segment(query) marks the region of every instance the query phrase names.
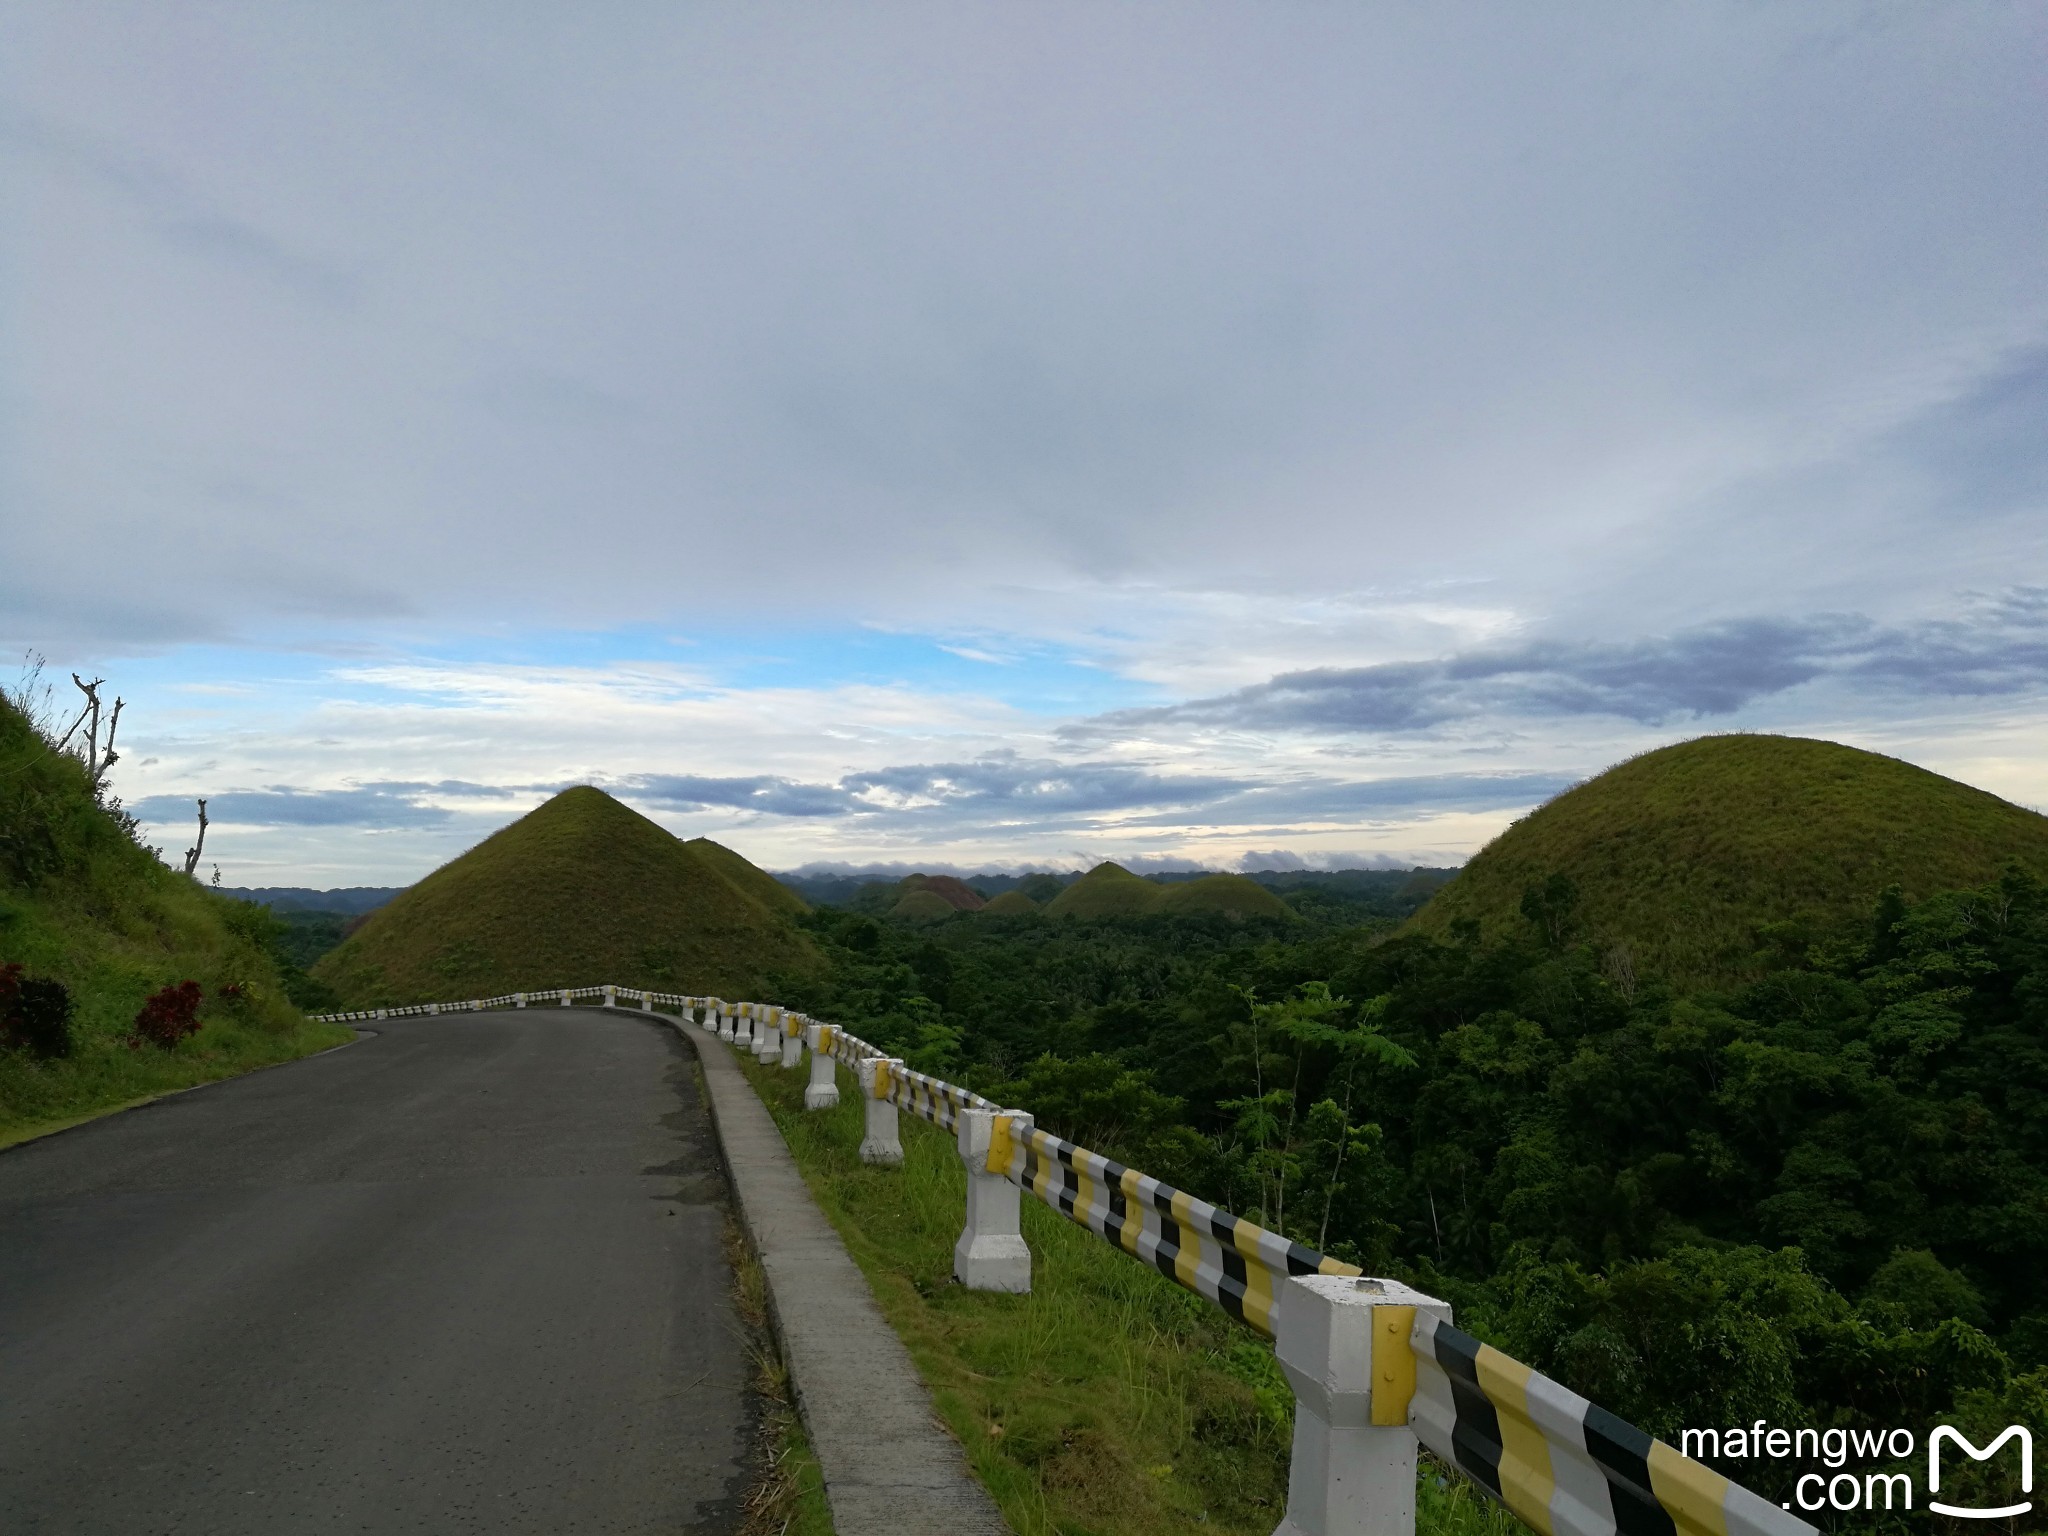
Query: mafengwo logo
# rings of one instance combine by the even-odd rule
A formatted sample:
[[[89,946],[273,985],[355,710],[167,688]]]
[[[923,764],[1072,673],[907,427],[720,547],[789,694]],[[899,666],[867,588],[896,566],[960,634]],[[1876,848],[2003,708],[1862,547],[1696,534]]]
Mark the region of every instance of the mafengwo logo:
[[[1978,1508],[1952,1505],[1932,1498],[1941,1489],[1942,1451],[1944,1444],[1951,1444],[1977,1462],[1987,1462],[2010,1442],[2018,1441],[2020,1461],[2020,1491],[2031,1496],[2033,1479],[2033,1443],[2031,1431],[2023,1425],[2011,1425],[1985,1448],[1980,1449],[1953,1427],[1942,1425],[1933,1430],[1928,1439],[1928,1511],[1956,1518],[1975,1519],[2011,1518],[2031,1512],[2032,1499],[1995,1508]]]
[[[2033,1432],[2027,1425],[2011,1424],[1980,1447],[1952,1425],[1938,1425],[1926,1438],[1926,1483],[1923,1491],[1914,1481],[1920,1438],[1910,1429],[1788,1429],[1759,1422],[1722,1431],[1685,1429],[1680,1433],[1680,1454],[1709,1461],[1758,1490],[1769,1488],[1785,1509],[1805,1514],[1921,1511],[1960,1520],[2012,1520],[2033,1512]],[[1768,1463],[1794,1463],[1779,1473]],[[2012,1499],[2015,1471],[2020,1499]],[[1941,1497],[1946,1482],[1950,1497]]]

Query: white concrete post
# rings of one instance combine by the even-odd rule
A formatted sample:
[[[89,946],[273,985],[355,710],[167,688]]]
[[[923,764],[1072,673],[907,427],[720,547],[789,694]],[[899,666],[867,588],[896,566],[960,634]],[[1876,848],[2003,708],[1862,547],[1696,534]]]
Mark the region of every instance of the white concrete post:
[[[380,1008],[375,1011],[375,1017],[380,1020],[388,1019],[389,1015],[388,1009]]]
[[[571,1001],[568,989],[563,989],[560,993],[559,1002],[559,1006],[563,1007],[567,1007],[571,1006]]]
[[[514,1001],[515,1007],[523,1009],[527,1006],[527,998],[525,992],[515,993]]]
[[[865,1104],[865,1134],[859,1150],[859,1157],[864,1163],[891,1167],[900,1166],[903,1156],[895,1104],[877,1095],[884,1069],[891,1074],[902,1071],[903,1063],[895,1059],[867,1058],[858,1063],[857,1073]]]
[[[1450,1306],[1392,1280],[1319,1275],[1290,1278],[1280,1298],[1275,1354],[1297,1397],[1286,1513],[1274,1536],[1413,1536],[1416,1439],[1407,1422],[1416,1373],[1409,1335],[1418,1308],[1450,1320]]]
[[[957,1148],[968,1174],[965,1226],[954,1249],[954,1274],[968,1289],[1026,1294],[1031,1288],[1031,1256],[1020,1231],[1020,1188],[1003,1175],[988,1173],[987,1164],[996,1111],[965,1108],[957,1116]],[[1028,1114],[1009,1115],[1014,1130],[1027,1130],[1033,1122]]]
[[[801,1064],[804,1046],[803,1018],[799,1015],[790,1014],[785,1016],[780,1051],[780,1065],[785,1069],[793,1069]]]
[[[603,1006],[608,1009],[616,1006],[618,988],[613,984],[605,984],[603,988]]]
[[[428,1011],[430,1015],[438,1016],[441,1006],[437,1003],[428,1005]]]
[[[651,992],[643,989],[641,993],[641,1001],[642,1011],[650,1012],[654,1011],[654,998]]]
[[[758,1010],[753,1054],[758,1062],[764,1065],[779,1058],[781,1050],[781,1023],[785,1009],[763,1005]]]
[[[716,1036],[719,1029],[719,1020],[718,1005],[711,999],[698,999],[702,1009],[698,1024],[707,1033]]]
[[[736,1009],[733,1004],[721,1002],[719,1006],[719,1018],[717,1034],[720,1041],[730,1043],[735,1042],[737,1025]]]
[[[837,1106],[840,1097],[836,1079],[836,1064],[828,1049],[821,1048],[826,1039],[825,1032],[833,1027],[815,1022],[806,1027],[805,1038],[811,1052],[810,1076],[806,1087],[804,1104],[807,1111],[830,1109]]]
[[[753,1046],[754,1022],[754,1005],[742,1002],[738,1007],[733,1039],[736,1047],[742,1051],[751,1052]]]

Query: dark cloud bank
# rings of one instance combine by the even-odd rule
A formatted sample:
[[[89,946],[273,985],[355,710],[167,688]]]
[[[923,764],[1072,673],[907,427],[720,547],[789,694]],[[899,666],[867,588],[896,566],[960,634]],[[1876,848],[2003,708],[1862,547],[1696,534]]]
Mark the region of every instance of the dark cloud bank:
[[[1822,615],[1799,620],[1748,619],[1723,622],[1624,643],[1549,641],[1431,661],[1297,671],[1224,695],[1158,708],[1115,712],[1068,728],[1070,740],[1120,736],[1157,726],[1315,732],[1415,732],[1483,716],[1531,718],[1606,715],[1649,725],[1729,715],[1758,700],[1824,679],[1839,679],[1867,695],[2008,696],[2039,688],[2048,677],[2048,588],[2021,588],[1985,603],[1964,618],[1885,627],[1857,615]]]

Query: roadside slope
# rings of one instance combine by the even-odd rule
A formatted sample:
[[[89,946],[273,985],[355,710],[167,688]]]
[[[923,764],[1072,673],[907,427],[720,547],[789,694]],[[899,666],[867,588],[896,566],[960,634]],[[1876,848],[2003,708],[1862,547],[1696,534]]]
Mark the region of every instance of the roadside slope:
[[[259,907],[218,896],[168,866],[135,841],[120,816],[96,803],[82,763],[54,749],[17,710],[0,700],[0,968],[18,963],[25,978],[61,983],[73,1004],[70,1053],[53,1057],[0,1045],[0,1146],[134,1101],[295,1057],[352,1039],[348,1029],[308,1023],[287,995],[288,978],[272,950],[276,921]],[[201,987],[200,1030],[172,1048],[128,1045],[137,1012],[152,992],[189,979]]]

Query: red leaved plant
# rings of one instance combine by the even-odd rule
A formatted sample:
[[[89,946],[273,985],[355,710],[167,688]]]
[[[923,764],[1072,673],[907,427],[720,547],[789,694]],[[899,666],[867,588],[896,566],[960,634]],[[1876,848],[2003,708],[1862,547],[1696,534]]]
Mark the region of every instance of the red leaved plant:
[[[174,1048],[182,1039],[198,1030],[197,1012],[203,992],[196,982],[187,980],[180,983],[166,986],[150,996],[136,1016],[129,1044],[132,1049],[148,1043],[168,1049]]]

